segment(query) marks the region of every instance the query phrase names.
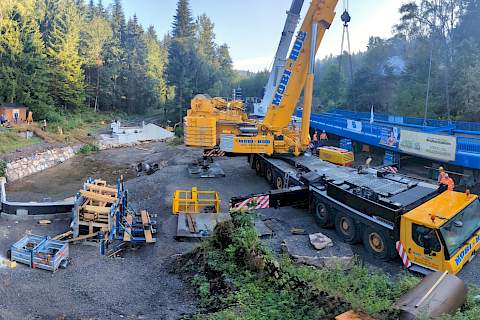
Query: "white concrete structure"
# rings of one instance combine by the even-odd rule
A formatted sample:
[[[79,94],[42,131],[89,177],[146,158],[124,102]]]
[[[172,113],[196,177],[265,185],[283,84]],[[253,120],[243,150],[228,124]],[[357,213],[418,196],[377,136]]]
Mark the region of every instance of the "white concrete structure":
[[[140,142],[149,141],[157,141],[171,138],[175,135],[173,133],[154,124],[146,124],[142,121],[142,126],[128,127],[122,127],[120,121],[116,121],[111,123],[111,127],[112,131],[110,135],[101,135],[102,141],[99,142],[105,147],[112,146],[135,144]]]

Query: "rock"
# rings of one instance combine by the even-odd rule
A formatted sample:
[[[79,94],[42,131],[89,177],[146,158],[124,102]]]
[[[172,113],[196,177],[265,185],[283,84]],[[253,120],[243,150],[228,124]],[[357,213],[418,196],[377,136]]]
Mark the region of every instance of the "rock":
[[[255,228],[259,237],[273,236],[273,231],[261,220],[257,220],[256,222],[255,220]]]
[[[338,267],[344,270],[352,269],[351,268],[354,262],[354,255],[349,245],[342,242],[336,243],[332,246],[327,247],[320,251],[315,250],[311,245],[308,236],[300,235],[292,235],[283,240],[282,245],[282,251],[288,254],[296,263],[319,267],[319,268],[326,267]]]
[[[321,250],[327,247],[329,247],[333,246],[333,244],[332,240],[328,237],[321,233],[316,233],[314,234],[310,234],[309,237],[310,242],[316,250]]]

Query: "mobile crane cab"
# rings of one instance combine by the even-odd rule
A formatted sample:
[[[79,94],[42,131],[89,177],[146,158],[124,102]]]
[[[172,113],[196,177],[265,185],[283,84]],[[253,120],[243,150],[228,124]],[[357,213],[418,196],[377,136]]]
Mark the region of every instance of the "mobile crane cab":
[[[472,194],[450,191],[446,191],[402,216],[400,228],[400,241],[405,248],[409,262],[415,265],[414,269],[419,267],[434,270],[444,270],[450,273],[455,274],[475,256],[480,246],[480,202],[478,196]]]

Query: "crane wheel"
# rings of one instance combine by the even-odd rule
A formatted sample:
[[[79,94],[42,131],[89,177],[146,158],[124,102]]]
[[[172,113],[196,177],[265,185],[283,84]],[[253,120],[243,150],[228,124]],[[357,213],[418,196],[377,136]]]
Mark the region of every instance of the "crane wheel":
[[[274,176],[273,170],[271,166],[267,166],[265,170],[265,177],[268,183],[272,185],[273,183],[273,174]]]
[[[323,203],[317,200],[316,202],[315,200],[314,211],[314,216],[317,224],[321,227],[330,227],[333,225],[332,218],[332,208],[331,208],[327,206]]]
[[[261,162],[260,159],[255,159],[254,164],[255,170],[257,175],[261,176],[263,173],[262,171],[263,167]]]
[[[338,213],[335,219],[335,225],[337,232],[342,239],[347,243],[352,244],[359,242],[361,235],[355,222],[352,218],[342,213]]]
[[[275,183],[274,187],[277,189],[283,189],[284,187],[284,180],[282,176],[278,175],[276,175],[275,179]]]
[[[393,243],[383,231],[378,228],[374,227],[366,227],[363,233],[363,243],[367,251],[374,257],[381,260],[386,261],[390,260],[395,257],[395,250],[392,244]]]

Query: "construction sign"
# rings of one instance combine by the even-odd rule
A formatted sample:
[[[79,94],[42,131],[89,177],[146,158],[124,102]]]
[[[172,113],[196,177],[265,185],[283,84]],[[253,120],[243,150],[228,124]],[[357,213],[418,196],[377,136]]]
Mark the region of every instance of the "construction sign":
[[[456,137],[452,136],[431,134],[406,130],[401,130],[399,149],[403,152],[428,158],[447,162],[456,160]]]

